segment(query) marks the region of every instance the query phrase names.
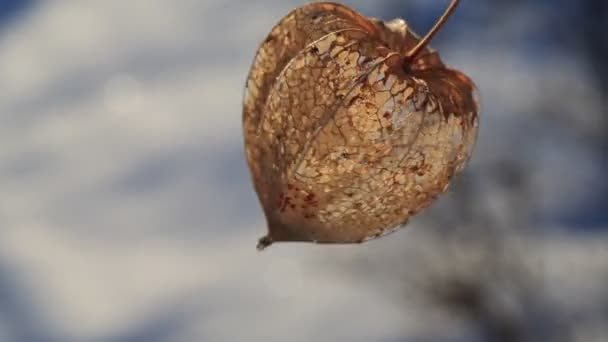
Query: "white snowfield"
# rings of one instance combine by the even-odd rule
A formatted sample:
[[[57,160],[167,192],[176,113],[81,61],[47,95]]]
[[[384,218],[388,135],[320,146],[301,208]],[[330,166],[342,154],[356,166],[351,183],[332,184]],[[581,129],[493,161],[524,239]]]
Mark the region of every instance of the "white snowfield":
[[[408,271],[444,264],[426,258],[434,248],[443,248],[425,230],[424,217],[396,234],[361,246],[276,245],[261,254],[255,250],[256,239],[265,233],[264,220],[251,186],[242,151],[241,105],[244,83],[255,49],[273,24],[300,1],[258,1],[140,0],[70,1],[39,1],[0,30],[0,341],[400,341],[409,336],[440,336],[464,329],[462,322],[434,313],[412,292],[399,286],[413,277]],[[479,54],[459,48],[461,42],[444,43],[444,59],[471,75],[482,92],[482,127],[471,170],[487,190],[486,200],[478,204],[500,220],[508,218],[508,194],[483,174],[505,155],[520,160],[528,171],[539,212],[553,212],[577,204],[599,172],[590,156],[577,145],[576,137],[558,132],[568,148],[557,153],[550,148],[551,131],[533,137],[539,142],[534,148],[523,148],[533,132],[534,109],[538,102],[537,82],[550,74],[554,81],[587,84],[580,66],[566,59],[541,67],[527,64],[526,59],[504,46],[484,47]],[[551,234],[531,237],[521,255],[543,279],[548,298],[559,308],[583,312],[604,295],[608,272],[608,239]],[[602,326],[598,323],[575,332],[578,341],[600,341]],[[573,90],[572,101],[592,107],[597,94],[585,88]],[[364,0],[349,4],[370,16],[381,16],[381,9]],[[592,133],[597,117],[582,116],[580,125]],[[377,269],[373,265],[397,265],[394,273]],[[407,255],[425,256],[422,260]]]

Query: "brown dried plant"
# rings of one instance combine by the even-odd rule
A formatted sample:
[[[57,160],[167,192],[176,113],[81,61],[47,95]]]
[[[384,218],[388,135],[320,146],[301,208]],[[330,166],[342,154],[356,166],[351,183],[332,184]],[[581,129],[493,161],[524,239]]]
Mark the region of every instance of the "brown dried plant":
[[[461,72],[445,67],[437,52],[428,47],[428,43],[460,2],[454,0],[430,32],[422,39],[412,31],[404,20],[383,21],[365,17],[346,6],[334,3],[313,3],[293,10],[274,27],[258,50],[246,84],[243,119],[247,159],[257,193],[268,221],[268,235],[259,240],[259,249],[279,241],[305,241],[321,243],[358,243],[384,235],[402,226],[412,216],[431,204],[438,195],[445,191],[454,175],[463,169],[470,156],[477,136],[478,106],[473,82]]]

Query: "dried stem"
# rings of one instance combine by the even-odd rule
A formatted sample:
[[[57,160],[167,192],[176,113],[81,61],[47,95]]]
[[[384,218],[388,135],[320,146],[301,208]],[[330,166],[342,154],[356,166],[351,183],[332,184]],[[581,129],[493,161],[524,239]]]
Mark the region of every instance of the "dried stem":
[[[420,40],[416,46],[406,53],[405,57],[411,60],[415,58],[428,44],[434,36],[441,28],[454,11],[461,0],[452,0],[452,1],[446,10],[436,23],[432,29]]]

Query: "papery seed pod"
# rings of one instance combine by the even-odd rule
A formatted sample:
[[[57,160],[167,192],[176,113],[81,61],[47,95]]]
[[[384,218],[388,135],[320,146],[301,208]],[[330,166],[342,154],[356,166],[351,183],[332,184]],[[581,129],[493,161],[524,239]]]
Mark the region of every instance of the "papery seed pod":
[[[246,153],[255,188],[267,219],[269,234],[259,240],[258,248],[262,249],[276,241],[304,241],[322,243],[356,243],[382,236],[404,225],[410,217],[431,204],[435,198],[447,188],[454,174],[462,170],[470,156],[476,139],[478,123],[478,105],[475,99],[476,88],[467,76],[444,65],[437,52],[426,46],[460,1],[454,0],[432,30],[421,40],[401,18],[387,22],[364,17],[348,7],[334,3],[313,3],[293,10],[274,27],[257,52],[246,85],[243,117]]]

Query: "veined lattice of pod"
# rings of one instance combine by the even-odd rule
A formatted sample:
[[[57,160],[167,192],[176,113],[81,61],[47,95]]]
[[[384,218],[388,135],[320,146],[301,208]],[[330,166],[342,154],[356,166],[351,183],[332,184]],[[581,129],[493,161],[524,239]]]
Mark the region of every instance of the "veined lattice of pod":
[[[295,9],[276,24],[258,50],[246,83],[243,119],[246,155],[256,191],[265,213],[269,233],[259,241],[258,248],[262,249],[276,241],[304,241],[322,243],[356,243],[382,236],[404,225],[410,217],[431,204],[438,195],[445,191],[454,175],[463,169],[470,156],[477,136],[478,116],[475,86],[467,76],[444,65],[437,52],[426,45],[454,10],[459,1],[454,0],[428,34],[421,38],[410,29],[405,21],[398,19],[387,22],[365,17],[346,6],[334,3],[314,3]]]

